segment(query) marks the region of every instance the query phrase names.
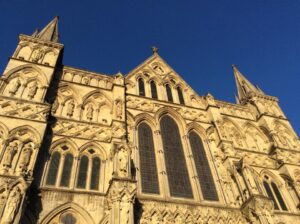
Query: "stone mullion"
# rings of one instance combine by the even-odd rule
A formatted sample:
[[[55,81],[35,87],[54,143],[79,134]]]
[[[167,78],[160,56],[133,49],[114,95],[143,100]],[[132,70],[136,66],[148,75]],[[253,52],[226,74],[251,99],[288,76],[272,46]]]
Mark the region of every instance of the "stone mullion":
[[[159,181],[159,185],[161,190],[162,190],[161,195],[164,197],[170,197],[169,185],[167,176],[165,160],[163,147],[162,138],[160,130],[156,130],[155,132],[154,130],[155,138],[155,142],[154,140],[155,148],[157,153],[154,153],[158,156],[156,156],[157,162],[157,169]]]
[[[90,190],[91,177],[92,171],[92,163],[93,161],[91,157],[88,157],[89,160],[87,161],[89,161],[87,173],[86,182],[86,189],[89,190]]]
[[[199,201],[203,200],[203,195],[202,195],[200,183],[195,164],[194,158],[192,153],[191,146],[189,141],[189,137],[188,135],[184,135],[182,138],[184,139],[184,143],[186,144],[183,144],[184,151],[188,154],[184,157],[187,158],[187,167],[189,168],[188,171],[192,187],[192,189],[194,193],[194,199],[199,200]]]
[[[57,178],[55,182],[55,186],[57,187],[61,186],[60,185],[62,174],[63,168],[65,159],[65,155],[64,154],[60,154],[62,155],[59,165],[57,174]]]

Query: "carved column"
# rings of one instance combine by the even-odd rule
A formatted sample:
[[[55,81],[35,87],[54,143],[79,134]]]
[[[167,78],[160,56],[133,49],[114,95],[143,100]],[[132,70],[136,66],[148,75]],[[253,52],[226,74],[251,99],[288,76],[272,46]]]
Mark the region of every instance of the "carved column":
[[[134,224],[134,203],[136,192],[136,182],[128,179],[121,179],[113,178],[111,182],[109,187],[107,199],[110,216],[110,224]]]
[[[248,221],[252,224],[274,224],[274,209],[273,202],[269,199],[264,196],[253,196],[243,205],[241,209],[242,213],[243,213]]]

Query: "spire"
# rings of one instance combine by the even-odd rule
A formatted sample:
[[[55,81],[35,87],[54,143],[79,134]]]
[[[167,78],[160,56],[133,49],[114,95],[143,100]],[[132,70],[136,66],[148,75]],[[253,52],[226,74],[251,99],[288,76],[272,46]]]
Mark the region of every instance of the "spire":
[[[33,37],[35,37],[43,40],[55,42],[58,42],[59,37],[58,30],[58,21],[59,17],[57,15],[47,26],[38,33],[35,32]]]
[[[236,82],[237,90],[238,94],[238,98],[241,103],[244,99],[250,98],[248,97],[252,94],[264,94],[261,90],[253,85],[250,81],[245,78],[243,74],[239,71],[235,65],[232,65],[233,70]]]

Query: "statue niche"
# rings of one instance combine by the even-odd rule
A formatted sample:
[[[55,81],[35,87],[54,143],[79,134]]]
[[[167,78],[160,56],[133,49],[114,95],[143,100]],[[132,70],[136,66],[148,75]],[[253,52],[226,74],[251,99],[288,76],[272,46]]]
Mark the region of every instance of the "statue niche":
[[[263,138],[262,134],[254,127],[250,126],[248,127],[247,127],[245,132],[246,142],[250,150],[251,150],[268,153],[267,152],[267,151],[269,147],[268,142],[266,138],[267,137]]]
[[[235,147],[243,148],[244,146],[244,138],[238,129],[233,123],[229,121],[225,121],[223,124],[225,128],[227,131],[227,138],[232,141]]]
[[[18,166],[22,172],[24,172],[28,171],[28,167],[30,163],[33,152],[33,143],[31,142],[27,142],[23,147],[21,151],[20,160],[19,158]]]
[[[5,150],[4,151],[4,155],[2,159],[2,165],[4,169],[4,170],[8,170],[8,169],[12,168],[13,161],[15,157],[18,152],[19,147],[20,143],[18,140],[14,140],[10,142],[9,142]]]
[[[21,82],[19,77],[16,78],[11,80],[8,85],[8,92],[10,95],[11,96],[15,96],[21,85]]]
[[[5,209],[3,213],[3,215],[1,219],[1,223],[5,224],[9,224],[13,223],[14,220],[19,209],[22,198],[22,193],[20,188],[18,187],[20,186],[15,186],[10,193],[7,201],[5,205]]]

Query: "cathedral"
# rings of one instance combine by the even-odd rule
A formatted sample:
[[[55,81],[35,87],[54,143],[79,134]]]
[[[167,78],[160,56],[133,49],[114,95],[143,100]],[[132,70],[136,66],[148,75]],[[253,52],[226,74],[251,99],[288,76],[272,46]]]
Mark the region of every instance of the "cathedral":
[[[127,74],[106,74],[93,72],[64,65],[63,60],[64,45],[59,42],[57,16],[48,25],[30,35],[20,34],[18,44],[0,78],[0,224],[283,224],[300,224],[300,142],[289,121],[280,108],[277,98],[266,94],[258,87],[254,85],[233,65],[233,71],[237,88],[236,104],[215,99],[211,93],[201,97],[159,55],[157,48],[152,48],[153,54]]]

